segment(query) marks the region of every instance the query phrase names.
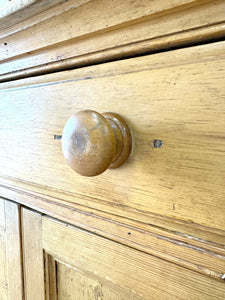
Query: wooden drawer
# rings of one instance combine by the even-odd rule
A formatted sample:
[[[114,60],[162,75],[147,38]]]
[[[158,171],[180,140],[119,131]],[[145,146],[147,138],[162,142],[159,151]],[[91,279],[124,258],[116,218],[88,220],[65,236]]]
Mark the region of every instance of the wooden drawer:
[[[164,217],[207,226],[215,229],[224,236],[225,217],[224,189],[225,161],[225,118],[224,68],[225,42],[189,48],[100,65],[1,84],[0,121],[0,129],[1,145],[0,149],[1,181],[3,185],[10,185],[57,198],[102,211],[141,221],[147,224],[155,217]],[[61,142],[58,138],[62,133],[63,127],[72,113],[84,109],[93,109],[99,112],[112,111],[120,114],[128,121],[133,133],[133,150],[127,163],[120,168],[107,171],[101,175],[91,178],[82,177],[71,170],[66,163],[61,150]],[[161,146],[157,147],[156,140],[161,142]]]

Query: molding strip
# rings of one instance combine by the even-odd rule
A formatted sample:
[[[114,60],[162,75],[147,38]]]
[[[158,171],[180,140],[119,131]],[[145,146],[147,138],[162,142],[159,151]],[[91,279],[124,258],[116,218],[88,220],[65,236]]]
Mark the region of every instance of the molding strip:
[[[78,56],[59,61],[41,65],[13,72],[0,75],[0,82],[4,82],[12,80],[15,80],[27,77],[35,76],[77,68],[118,60],[144,55],[181,48],[193,46],[205,43],[214,42],[225,39],[225,23],[219,23],[212,26],[198,28],[193,30],[189,30],[156,38],[121,46]]]

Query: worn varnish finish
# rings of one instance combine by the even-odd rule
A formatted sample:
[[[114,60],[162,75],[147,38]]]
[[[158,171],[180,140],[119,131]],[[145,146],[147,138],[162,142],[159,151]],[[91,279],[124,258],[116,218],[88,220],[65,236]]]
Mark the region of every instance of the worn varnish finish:
[[[51,72],[57,70],[92,64],[97,62],[108,61],[136,55],[184,46],[221,39],[225,37],[224,22],[224,16],[225,4],[223,0],[212,1],[188,0],[165,1],[161,0],[147,1],[121,1],[101,0],[95,1],[79,0],[71,0],[60,4],[15,26],[0,32],[0,57],[1,65],[0,80],[4,80]],[[85,22],[82,21],[85,14]]]
[[[1,101],[1,139],[6,141],[1,149],[1,176],[18,179],[48,188],[47,194],[54,195],[54,191],[61,193],[60,198],[100,210],[127,217],[149,222],[151,213],[162,215],[200,224],[220,230],[224,230],[225,221],[223,217],[225,212],[224,199],[224,140],[224,42],[159,54],[72,71],[35,78],[2,85],[1,97],[7,101]],[[100,111],[115,111],[122,115],[132,128],[134,137],[134,148],[129,160],[123,167],[105,172],[100,176],[89,179],[78,177],[65,163],[61,149],[61,140],[54,140],[54,135],[60,135],[66,121],[74,110],[78,111],[86,108]],[[30,187],[35,191],[35,186]]]
[[[197,273],[175,265],[155,257],[76,228],[72,226],[38,214],[23,208],[22,215],[25,230],[24,239],[27,243],[36,247],[26,247],[26,256],[30,258],[25,261],[25,268],[29,270],[33,269],[33,261],[38,257],[43,257],[43,250],[45,254],[45,278],[41,268],[36,268],[36,275],[40,280],[36,286],[35,292],[30,288],[30,296],[34,299],[44,299],[42,290],[46,290],[46,297],[48,300],[50,294],[54,300],[58,295],[58,299],[73,299],[77,296],[80,299],[93,299],[95,296],[101,299],[118,299],[119,296],[125,299],[163,299],[163,297],[169,299],[201,299],[202,296],[205,299],[223,299],[225,295],[224,283],[215,280]],[[25,277],[27,288],[32,287],[32,278]],[[26,224],[33,223],[32,227],[28,230]],[[159,286],[159,282],[164,283]]]

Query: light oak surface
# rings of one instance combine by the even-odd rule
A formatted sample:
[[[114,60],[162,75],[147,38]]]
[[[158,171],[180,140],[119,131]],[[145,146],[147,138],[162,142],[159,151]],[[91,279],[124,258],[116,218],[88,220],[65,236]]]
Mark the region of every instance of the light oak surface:
[[[29,75],[45,73],[57,69],[59,70],[81,65],[87,65],[108,60],[119,59],[126,57],[173,48],[225,38],[224,19],[225,4],[224,0],[211,1],[195,0],[181,0],[167,1],[161,0],[143,1],[121,1],[101,0],[95,1],[79,0],[71,0],[60,4],[8,29],[0,32],[0,59],[1,63],[0,80],[6,80],[15,77],[25,77]]]
[[[38,214],[25,209],[23,209],[22,214],[23,222],[33,223],[29,230],[25,229],[24,238],[25,243],[32,245],[39,245],[34,247],[27,247],[24,259],[25,269],[33,269],[33,259],[44,256],[48,260],[36,269],[36,276],[40,279],[39,283],[35,285],[35,293],[32,289],[32,278],[25,276],[25,284],[29,289],[31,299],[42,299],[43,291],[45,288],[47,300],[50,294],[53,299],[73,299],[119,299],[153,299],[195,299],[213,299],[223,299],[225,295],[224,284],[208,277],[172,264],[165,261],[90,233],[76,228],[72,226]],[[45,271],[46,282],[44,279],[43,270]],[[23,225],[26,229],[28,225]],[[159,282],[164,282],[160,286]],[[36,296],[39,292],[39,298]]]
[[[143,214],[148,217],[149,212],[200,224],[220,230],[224,230],[225,221],[224,190],[224,126],[224,42],[190,48],[86,68],[18,81],[13,83],[1,85],[1,98],[5,100],[1,102],[1,140],[6,141],[1,148],[1,176],[13,178],[44,187],[45,193],[54,196],[54,191],[61,193],[60,198],[82,205],[119,215],[144,220]],[[123,116],[133,131],[134,146],[133,151],[127,163],[119,169],[110,170],[95,178],[84,178],[77,175],[66,165],[61,148],[61,142],[56,136],[61,135],[65,123],[72,113],[86,108],[100,111],[115,111]],[[35,185],[31,188],[35,191]]]

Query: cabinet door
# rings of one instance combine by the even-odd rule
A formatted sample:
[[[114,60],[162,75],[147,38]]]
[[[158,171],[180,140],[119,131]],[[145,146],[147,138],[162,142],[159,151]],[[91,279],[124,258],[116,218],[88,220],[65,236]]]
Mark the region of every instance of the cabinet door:
[[[21,252],[20,222],[20,207],[16,204],[12,202],[4,200],[0,198],[0,300],[18,300],[23,299],[22,271]]]
[[[71,300],[84,300],[93,299],[104,300],[171,299],[225,299],[224,283],[150,255],[75,227],[29,210],[22,209],[24,263],[25,299],[40,300],[44,299]]]

